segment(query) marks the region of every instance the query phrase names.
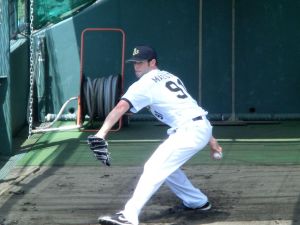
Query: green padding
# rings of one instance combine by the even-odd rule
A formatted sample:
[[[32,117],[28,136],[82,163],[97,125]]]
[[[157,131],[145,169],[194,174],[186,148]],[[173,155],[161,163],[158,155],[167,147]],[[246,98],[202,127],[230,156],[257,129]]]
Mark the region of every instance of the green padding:
[[[210,151],[207,147],[191,159],[188,163],[189,165],[226,164],[230,164],[234,165],[241,164],[267,165],[280,164],[300,164],[300,143],[296,142],[284,143],[242,143],[231,142],[227,143],[221,143],[224,149],[224,158],[220,161],[212,161],[209,156]],[[18,163],[19,166],[37,165],[56,166],[68,165],[69,166],[85,166],[98,165],[101,163],[96,160],[86,144],[86,137],[77,137],[81,133],[71,132],[65,133],[45,134],[23,158]],[[142,166],[159,144],[159,143],[140,142],[136,143],[115,143],[109,142],[109,147],[112,159],[112,165],[119,166]]]

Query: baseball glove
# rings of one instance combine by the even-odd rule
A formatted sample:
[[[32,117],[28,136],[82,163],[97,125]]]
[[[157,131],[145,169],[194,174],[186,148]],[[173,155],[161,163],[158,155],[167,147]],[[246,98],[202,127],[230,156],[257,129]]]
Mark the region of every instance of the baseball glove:
[[[104,165],[108,166],[112,165],[110,163],[110,154],[108,151],[108,144],[106,140],[95,136],[93,135],[89,135],[87,141],[90,148],[93,152],[95,157],[103,163]]]

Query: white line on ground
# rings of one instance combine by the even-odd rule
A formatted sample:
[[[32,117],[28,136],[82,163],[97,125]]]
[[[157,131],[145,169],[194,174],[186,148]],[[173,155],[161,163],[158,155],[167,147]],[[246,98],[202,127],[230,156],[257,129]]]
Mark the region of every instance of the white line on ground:
[[[300,138],[270,138],[268,139],[218,139],[219,142],[300,142]],[[153,143],[162,142],[165,140],[163,139],[127,139],[125,140],[108,140],[108,142],[113,143],[134,143],[132,142],[139,143]]]

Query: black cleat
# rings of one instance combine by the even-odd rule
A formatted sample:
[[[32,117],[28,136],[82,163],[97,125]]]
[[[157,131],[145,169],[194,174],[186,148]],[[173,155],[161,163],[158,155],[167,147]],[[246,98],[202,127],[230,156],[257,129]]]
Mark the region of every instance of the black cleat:
[[[210,208],[211,210],[212,204],[211,206],[210,202],[205,203],[203,206],[202,206],[194,208],[192,208],[188,207],[183,204],[181,204],[170,209],[169,208],[169,213],[177,213],[189,211],[202,211],[204,212],[209,210]]]
[[[206,211],[210,209],[211,209],[212,206],[210,202],[205,203],[202,207],[201,205],[201,207],[191,208],[183,205],[184,209],[187,210],[195,210]]]

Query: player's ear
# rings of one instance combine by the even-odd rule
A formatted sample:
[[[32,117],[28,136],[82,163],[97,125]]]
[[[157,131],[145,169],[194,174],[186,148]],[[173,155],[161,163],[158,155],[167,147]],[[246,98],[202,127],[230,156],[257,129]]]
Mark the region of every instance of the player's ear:
[[[151,59],[153,60],[150,60],[149,64],[151,65],[149,66],[157,66],[157,60],[155,59]]]

